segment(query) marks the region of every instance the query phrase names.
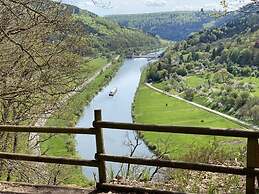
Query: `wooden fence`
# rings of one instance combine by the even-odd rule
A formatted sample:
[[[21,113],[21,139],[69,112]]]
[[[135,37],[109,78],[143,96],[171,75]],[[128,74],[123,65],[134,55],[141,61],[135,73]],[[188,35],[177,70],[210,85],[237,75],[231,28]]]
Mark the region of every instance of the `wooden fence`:
[[[255,131],[227,129],[217,129],[193,127],[167,126],[122,123],[108,122],[102,121],[101,110],[95,110],[95,119],[93,123],[93,128],[66,128],[44,127],[31,127],[9,126],[0,126],[0,132],[26,132],[49,133],[82,134],[95,135],[97,152],[94,160],[73,159],[58,157],[34,156],[22,154],[6,153],[0,152],[0,159],[39,162],[72,165],[96,167],[98,168],[99,177],[99,181],[97,184],[97,189],[101,191],[107,191],[111,190],[128,192],[145,193],[181,193],[179,192],[175,192],[152,190],[151,189],[134,187],[109,184],[106,179],[106,168],[105,163],[106,161],[120,163],[126,163],[140,165],[155,166],[198,171],[202,171],[218,173],[232,174],[237,175],[246,176],[246,194],[256,194],[255,182],[255,178],[259,176],[259,169],[258,156],[257,152],[259,152],[258,144],[259,132]],[[103,128],[108,128],[122,130],[133,130],[155,132],[174,133],[185,134],[202,135],[217,136],[232,137],[247,138],[247,163],[246,167],[232,167],[209,164],[177,161],[169,160],[147,159],[132,157],[128,157],[114,156],[105,154],[105,151],[103,139]]]

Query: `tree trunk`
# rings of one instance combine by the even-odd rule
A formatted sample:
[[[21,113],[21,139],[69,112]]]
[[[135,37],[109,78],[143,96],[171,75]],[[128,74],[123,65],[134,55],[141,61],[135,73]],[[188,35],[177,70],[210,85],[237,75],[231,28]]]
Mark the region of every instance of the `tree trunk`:
[[[12,152],[15,153],[16,153],[17,149],[18,135],[18,133],[14,133],[13,136],[13,147]],[[13,165],[15,165],[11,163],[8,167],[8,170],[7,177],[6,181],[10,181],[11,179],[11,174],[13,170]]]

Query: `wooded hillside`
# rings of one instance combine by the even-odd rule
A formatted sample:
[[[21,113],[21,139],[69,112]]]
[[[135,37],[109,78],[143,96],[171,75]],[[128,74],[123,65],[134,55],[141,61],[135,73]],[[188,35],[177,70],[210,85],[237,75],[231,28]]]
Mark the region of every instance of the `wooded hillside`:
[[[159,47],[160,43],[159,39],[152,35],[141,31],[136,29],[129,29],[125,27],[122,27],[116,23],[94,14],[85,10],[81,10],[73,6],[68,6],[75,20],[75,24],[81,27],[84,34],[85,34],[84,41],[85,46],[82,48],[82,52],[87,55],[91,55],[97,52],[105,53],[110,52],[120,52],[118,53],[127,52],[131,52],[135,50],[143,50],[152,48]]]
[[[107,16],[107,18],[113,21],[117,22],[122,26],[128,27],[136,29],[140,29],[151,34],[160,36],[161,38],[176,41],[182,40],[187,38],[192,32],[196,32],[202,30],[204,26],[211,22],[215,20],[215,18],[211,16],[212,12],[208,12],[200,11],[196,12],[186,11],[174,11],[176,12],[153,13],[144,14],[122,15],[117,15]]]
[[[148,75],[148,80],[158,82],[163,82],[166,90],[175,92],[189,100],[192,100],[212,108],[258,124],[258,105],[258,93],[259,89],[258,85],[259,69],[259,49],[258,45],[259,33],[259,16],[257,12],[259,8],[257,4],[250,4],[238,11],[232,19],[228,18],[227,22],[218,27],[211,28],[194,34],[186,40],[175,44],[172,48],[168,49],[167,53],[161,61],[150,67]]]

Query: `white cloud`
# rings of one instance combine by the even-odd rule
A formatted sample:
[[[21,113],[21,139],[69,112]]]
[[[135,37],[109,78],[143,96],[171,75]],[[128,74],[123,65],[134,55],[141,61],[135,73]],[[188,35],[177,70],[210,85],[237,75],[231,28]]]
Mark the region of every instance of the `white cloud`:
[[[152,7],[161,7],[166,5],[167,3],[167,1],[165,0],[145,0],[145,5]]]
[[[92,3],[92,0],[57,0],[66,3],[70,3],[78,6],[81,8],[91,11],[100,15],[123,14],[145,13],[152,12],[174,11],[176,10],[180,11],[187,10],[200,10],[202,7],[206,10],[221,10],[224,8],[220,4],[220,0],[96,0],[102,4],[106,6],[97,6]],[[252,1],[250,0],[227,0],[229,7],[229,11],[238,9],[241,6]],[[111,1],[111,4],[107,3]]]

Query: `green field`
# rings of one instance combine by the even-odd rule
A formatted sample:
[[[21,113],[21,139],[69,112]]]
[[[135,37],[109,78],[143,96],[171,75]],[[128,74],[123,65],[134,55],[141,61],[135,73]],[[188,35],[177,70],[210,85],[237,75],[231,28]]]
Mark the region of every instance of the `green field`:
[[[234,80],[243,81],[241,82],[252,84],[255,86],[254,90],[256,91],[252,92],[253,95],[259,97],[259,78],[253,77],[234,77]],[[201,76],[195,75],[190,76],[186,77],[185,81],[187,85],[188,86],[194,88],[195,88],[205,83],[206,83],[206,79]]]
[[[134,112],[135,120],[138,123],[168,124],[172,125],[189,126],[194,126],[216,128],[243,128],[235,123],[224,118],[208,112],[181,101],[164,95],[156,92],[149,88],[145,86],[141,85],[136,96],[135,103],[135,108]],[[144,132],[144,140],[152,147],[160,149],[156,151],[161,151],[165,146],[163,142],[168,141],[170,145],[169,147],[170,153],[170,158],[180,158],[185,155],[189,151],[195,147],[202,147],[206,146],[210,143],[215,140],[215,137],[189,135],[171,134],[160,133]],[[226,145],[230,144],[235,139],[231,138],[225,138],[217,137],[216,140],[222,141]]]
[[[71,127],[75,125],[83,111],[84,108],[88,103],[95,95],[113,76],[119,67],[120,61],[116,62],[108,69],[102,73],[81,92],[74,96],[70,98],[65,106],[59,111],[55,112],[55,114],[48,119],[46,126],[67,127]],[[41,143],[41,149],[43,152],[47,150],[46,154],[52,156],[59,156],[77,158],[79,157],[75,149],[76,148],[75,135],[60,134],[53,137],[48,140]],[[69,175],[69,178],[65,180],[65,184],[75,184],[81,186],[89,186],[90,183],[88,181],[82,173],[81,167],[66,167],[65,171],[66,175]],[[104,65],[107,64],[107,60],[103,58],[97,58],[87,63],[83,64],[81,68],[86,69],[94,66],[95,71],[92,70],[91,72],[87,71],[83,72],[82,73],[81,77],[89,75],[89,77]],[[42,135],[41,138],[46,139],[49,135]]]
[[[106,64],[108,63],[108,62],[107,58],[101,57],[97,57],[99,58],[91,59],[90,59],[81,64],[79,72],[77,77],[78,79],[83,81],[89,77],[90,77],[96,72],[100,69]]]
[[[205,83],[206,79],[196,75],[194,75],[186,77],[186,81],[185,79],[187,86],[194,88],[195,88]]]

